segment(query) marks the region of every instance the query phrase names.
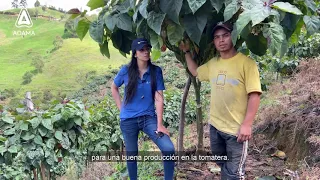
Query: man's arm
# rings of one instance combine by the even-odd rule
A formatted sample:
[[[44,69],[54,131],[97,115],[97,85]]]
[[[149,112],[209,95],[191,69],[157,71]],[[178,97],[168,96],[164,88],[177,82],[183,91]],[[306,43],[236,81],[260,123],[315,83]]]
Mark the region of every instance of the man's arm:
[[[253,92],[249,94],[249,97],[248,102],[246,115],[244,120],[241,125],[238,135],[238,142],[242,142],[250,139],[252,135],[252,127],[254,119],[259,107],[260,101],[260,93],[258,92]]]
[[[114,84],[116,83],[112,83],[111,88],[112,96],[115,101],[117,106],[120,111],[121,109],[121,100],[119,92],[119,88]]]
[[[198,75],[197,70],[198,66],[194,60],[192,58],[191,51],[190,53],[189,49],[190,51],[189,46],[187,43],[185,43],[182,41],[180,45],[180,49],[185,52],[185,56],[187,64],[189,70],[193,76],[197,76]]]
[[[189,70],[193,76],[197,76],[198,74],[197,70],[198,66],[193,59],[192,60],[191,54],[192,53],[189,52],[185,53],[185,56],[187,64]]]

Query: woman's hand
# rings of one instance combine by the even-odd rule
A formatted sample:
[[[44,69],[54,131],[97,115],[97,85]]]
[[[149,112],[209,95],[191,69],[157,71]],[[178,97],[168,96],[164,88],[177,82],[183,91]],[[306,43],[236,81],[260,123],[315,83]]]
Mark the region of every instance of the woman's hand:
[[[161,132],[169,136],[170,133],[169,132],[167,129],[168,128],[166,128],[161,124],[162,125],[158,125],[157,130],[157,132]]]

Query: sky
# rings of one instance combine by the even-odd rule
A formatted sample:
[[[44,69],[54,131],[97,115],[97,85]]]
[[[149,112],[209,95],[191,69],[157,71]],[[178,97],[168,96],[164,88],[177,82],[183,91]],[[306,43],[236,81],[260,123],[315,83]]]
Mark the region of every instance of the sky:
[[[90,10],[90,8],[86,6],[86,5],[89,0],[39,0],[40,4],[49,6],[50,5],[54,6],[57,8],[61,8],[67,11],[73,8],[82,8],[82,12],[84,10]],[[12,9],[11,4],[11,2],[14,0],[0,0],[0,11],[3,10],[5,10]],[[30,8],[34,7],[34,2],[35,4],[36,0],[27,0],[28,8]],[[92,11],[91,13],[93,13]]]

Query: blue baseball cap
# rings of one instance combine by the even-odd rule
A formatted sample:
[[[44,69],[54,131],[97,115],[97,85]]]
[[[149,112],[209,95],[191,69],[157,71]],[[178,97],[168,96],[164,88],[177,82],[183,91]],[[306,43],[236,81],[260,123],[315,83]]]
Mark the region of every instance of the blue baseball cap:
[[[132,51],[135,51],[143,49],[144,46],[148,46],[149,48],[153,48],[152,47],[148,40],[144,38],[138,38],[134,40],[133,39],[131,47]]]

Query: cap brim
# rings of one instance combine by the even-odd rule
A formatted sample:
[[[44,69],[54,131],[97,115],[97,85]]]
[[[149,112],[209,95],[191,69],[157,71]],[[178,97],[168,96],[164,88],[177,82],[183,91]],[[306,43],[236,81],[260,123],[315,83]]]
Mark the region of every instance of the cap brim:
[[[152,48],[152,46],[151,45],[146,43],[147,44],[141,44],[137,45],[136,50],[140,50],[144,48],[146,46],[150,48]]]
[[[214,34],[217,29],[224,29],[230,32],[232,32],[232,29],[223,24],[219,25],[217,25],[213,28],[212,33]]]

